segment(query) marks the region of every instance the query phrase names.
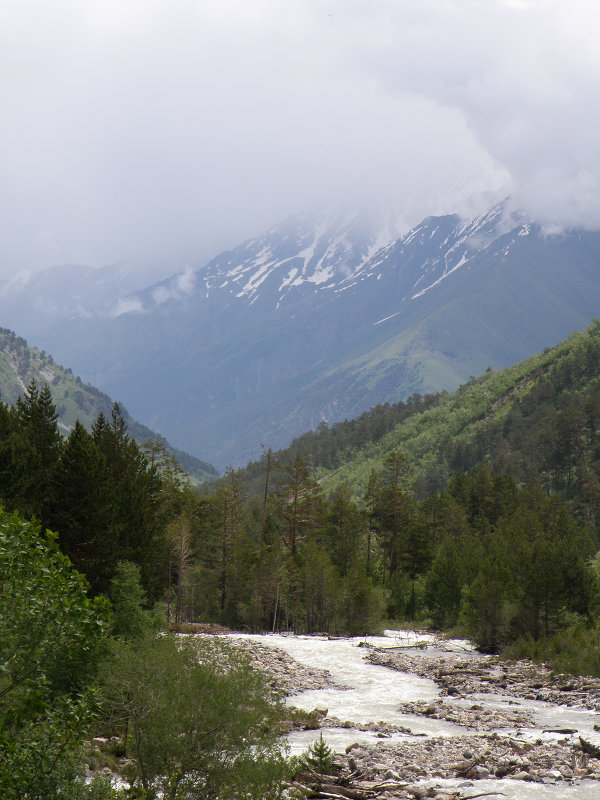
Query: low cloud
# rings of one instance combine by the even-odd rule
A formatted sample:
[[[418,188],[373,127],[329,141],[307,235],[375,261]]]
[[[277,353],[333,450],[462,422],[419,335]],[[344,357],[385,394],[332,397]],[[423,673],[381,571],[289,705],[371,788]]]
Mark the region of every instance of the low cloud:
[[[575,0],[569,4],[556,0],[476,2],[438,2],[424,0],[401,20],[407,6],[394,8],[390,36],[384,48],[374,44],[369,51],[374,76],[393,93],[416,92],[460,114],[483,151],[506,173],[514,206],[526,208],[533,216],[558,225],[600,226],[600,139],[597,135],[600,119],[600,107],[595,100],[600,94],[600,53],[597,42],[600,6],[588,0]]]
[[[126,298],[118,301],[111,315],[112,317],[116,317],[127,314],[136,313],[146,313],[143,303],[139,299],[135,298],[135,299]]]
[[[6,0],[3,10],[3,55],[0,224],[0,270],[6,275],[68,261],[96,265],[133,260],[172,275],[184,263],[202,262],[306,206],[346,196],[356,202],[385,197],[399,208],[407,226],[429,213],[452,211],[475,193],[511,194],[515,202],[554,225],[600,225],[600,153],[599,124],[600,54],[596,41],[600,11],[592,0],[487,0],[328,0],[290,0],[284,6],[275,0],[185,3],[166,0],[65,0],[58,6],[42,0]]]
[[[159,285],[153,289],[152,294],[153,300],[158,306],[172,299],[177,299],[185,295],[189,295],[193,291],[195,284],[195,274],[192,268],[188,267],[185,271],[167,282]]]

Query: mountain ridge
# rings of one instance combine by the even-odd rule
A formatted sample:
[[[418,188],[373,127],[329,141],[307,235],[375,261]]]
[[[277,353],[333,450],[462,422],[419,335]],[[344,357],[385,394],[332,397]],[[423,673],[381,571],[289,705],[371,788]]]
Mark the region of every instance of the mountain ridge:
[[[514,363],[588,325],[600,305],[600,286],[594,276],[600,263],[600,234],[575,230],[552,236],[523,215],[511,215],[502,203],[468,220],[452,215],[429,217],[409,232],[382,246],[384,223],[341,216],[327,221],[300,214],[212,260],[203,269],[186,271],[128,297],[129,310],[103,319],[79,318],[46,333],[47,348],[110,393],[119,394],[146,424],[167,432],[170,439],[222,467],[251,461],[261,442],[278,447],[324,420],[330,422],[356,415],[380,402],[394,402],[413,394],[454,388],[473,374]]]

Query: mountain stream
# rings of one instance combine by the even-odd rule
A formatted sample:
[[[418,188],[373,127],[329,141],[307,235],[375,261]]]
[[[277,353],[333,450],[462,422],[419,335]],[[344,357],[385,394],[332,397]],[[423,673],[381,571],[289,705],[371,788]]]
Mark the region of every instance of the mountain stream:
[[[600,774],[578,769],[588,761],[576,755],[579,735],[593,746],[600,747],[600,733],[594,726],[600,719],[595,709],[582,707],[578,703],[560,704],[512,694],[510,682],[501,693],[468,691],[449,696],[435,680],[414,673],[428,671],[418,667],[408,672],[370,662],[367,657],[374,652],[408,657],[412,664],[445,663],[459,658],[463,668],[472,659],[475,666],[482,657],[468,642],[457,640],[439,640],[432,636],[406,631],[387,631],[384,636],[360,638],[329,638],[324,636],[268,635],[236,635],[261,645],[283,650],[298,663],[311,669],[328,670],[337,688],[310,689],[288,697],[287,704],[309,711],[319,707],[324,717],[320,731],[293,731],[288,735],[291,754],[300,754],[322,734],[325,742],[337,752],[366,753],[381,771],[395,764],[394,757],[418,742],[433,759],[437,751],[456,742],[460,752],[481,747],[481,735],[491,736],[491,746],[509,751],[516,741],[524,749],[548,750],[544,778],[533,783],[522,771],[520,779],[514,779],[515,767],[502,780],[484,772],[474,780],[449,776],[443,771],[430,776],[425,769],[412,780],[423,787],[435,786],[461,797],[483,793],[515,800],[589,800],[600,798]],[[570,768],[564,762],[549,763],[559,745],[564,753],[573,753]]]

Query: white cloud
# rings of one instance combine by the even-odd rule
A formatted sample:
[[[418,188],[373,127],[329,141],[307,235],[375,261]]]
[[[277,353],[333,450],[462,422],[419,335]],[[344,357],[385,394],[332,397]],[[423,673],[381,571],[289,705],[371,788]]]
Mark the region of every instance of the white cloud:
[[[195,285],[195,272],[193,268],[189,267],[177,277],[177,288],[179,292],[186,294],[191,294]]]
[[[116,306],[112,313],[111,317],[117,317],[125,314],[136,313],[145,313],[146,311],[141,300],[134,298],[123,298],[118,301]]]
[[[392,92],[415,91],[459,112],[485,152],[510,174],[515,202],[524,205],[534,214],[566,224],[600,225],[600,141],[596,134],[600,120],[600,107],[595,100],[600,94],[600,56],[596,33],[600,19],[600,5],[582,0],[566,4],[557,0],[534,2],[433,2],[424,0],[404,26],[397,14],[392,27],[393,35],[386,48],[372,48],[372,69],[382,83]]]
[[[552,222],[598,224],[600,220],[598,108],[600,53],[595,42],[600,12],[592,2],[553,0],[311,0],[73,0],[5,0],[0,38],[0,64],[3,125],[0,134],[0,271],[6,273],[71,261],[94,265],[132,259],[166,263],[168,271],[236,244],[305,205],[338,196],[384,193],[403,209],[408,224],[424,213],[449,210],[473,191],[512,191],[517,199]]]
[[[188,295],[193,291],[195,284],[195,275],[193,267],[188,267],[185,271],[176,276],[171,280],[166,283],[161,284],[152,290],[152,298],[158,306],[172,299],[180,297],[183,295]]]

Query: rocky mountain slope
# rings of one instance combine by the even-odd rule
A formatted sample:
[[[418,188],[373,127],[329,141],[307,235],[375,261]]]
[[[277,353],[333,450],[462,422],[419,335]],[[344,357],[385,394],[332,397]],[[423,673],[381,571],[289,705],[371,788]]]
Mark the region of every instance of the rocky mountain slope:
[[[278,447],[324,420],[331,422],[359,414],[377,403],[402,399],[413,393],[453,389],[473,374],[510,364],[559,341],[592,321],[600,304],[600,233],[571,231],[549,236],[535,223],[498,206],[468,221],[454,215],[429,218],[400,238],[391,219],[337,214],[329,218],[298,215],[213,260],[203,268],[191,269],[120,300],[109,312],[76,318],[44,332],[44,346],[95,384],[122,398],[145,423],[164,432],[171,440],[220,466],[241,464],[257,455],[261,443]]]

